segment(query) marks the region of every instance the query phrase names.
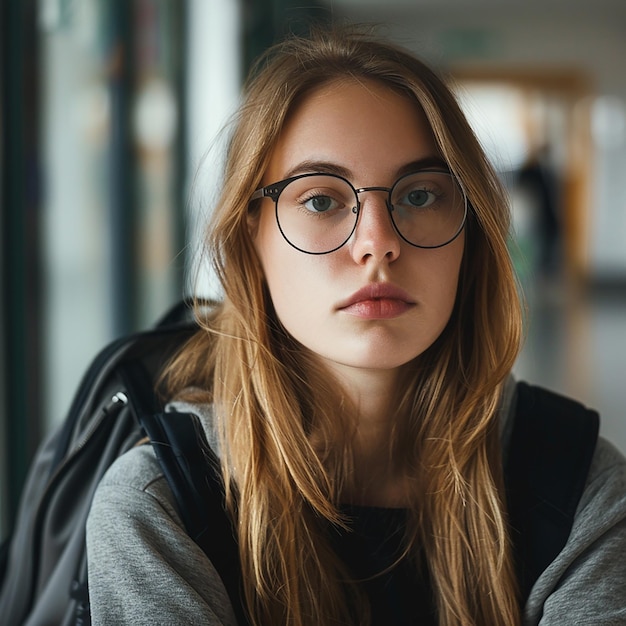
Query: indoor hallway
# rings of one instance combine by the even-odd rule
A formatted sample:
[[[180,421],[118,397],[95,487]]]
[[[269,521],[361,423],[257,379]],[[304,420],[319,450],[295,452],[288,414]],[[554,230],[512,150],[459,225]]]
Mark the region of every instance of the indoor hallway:
[[[591,288],[584,290],[544,284],[538,281],[534,288],[525,287],[529,310],[526,342],[515,369],[517,377],[568,395],[598,410],[601,416],[601,433],[626,453],[625,405],[626,391],[626,288],[623,284]]]

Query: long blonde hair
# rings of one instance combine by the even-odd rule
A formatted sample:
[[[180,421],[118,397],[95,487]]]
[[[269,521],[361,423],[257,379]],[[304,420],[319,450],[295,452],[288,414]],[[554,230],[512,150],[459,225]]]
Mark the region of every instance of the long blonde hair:
[[[213,403],[221,442],[221,459],[230,510],[237,523],[247,607],[253,623],[305,625],[367,623],[367,604],[328,544],[328,529],[346,522],[337,508],[350,470],[352,408],[319,365],[282,329],[271,302],[249,232],[250,195],[259,185],[284,123],[295,102],[312,89],[331,80],[349,77],[374,79],[404,95],[423,109],[443,158],[466,192],[471,208],[466,228],[466,242],[456,303],[449,324],[435,343],[413,363],[399,403],[391,449],[395,463],[410,477],[412,507],[405,538],[406,551],[428,570],[440,625],[513,625],[521,623],[504,499],[497,412],[502,386],[520,347],[521,319],[517,288],[507,249],[509,217],[505,194],[449,88],[433,71],[402,49],[364,33],[346,30],[317,32],[306,38],[291,38],[270,50],[257,64],[245,90],[228,149],[223,189],[207,232],[207,246],[224,292],[223,302],[208,315],[200,315],[202,329],[168,369],[169,393]]]

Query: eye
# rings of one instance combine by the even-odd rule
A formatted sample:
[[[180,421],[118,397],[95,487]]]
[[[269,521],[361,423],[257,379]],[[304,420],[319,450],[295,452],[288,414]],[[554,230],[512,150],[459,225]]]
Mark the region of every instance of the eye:
[[[419,208],[424,208],[429,206],[437,200],[437,196],[433,192],[423,188],[409,190],[403,194],[394,204]]]
[[[332,176],[314,174],[316,175],[306,175],[293,179],[284,189],[279,200],[280,208],[288,210],[294,210],[308,217],[312,216],[329,218],[333,216],[338,218],[355,205],[356,201],[352,187],[347,182],[340,178]]]
[[[320,194],[303,201],[302,204],[307,210],[317,213],[324,213],[341,207],[340,203],[329,196]]]
[[[423,210],[443,210],[452,198],[456,197],[454,179],[446,172],[432,171],[428,170],[406,175],[398,180],[392,189],[391,196],[392,206],[397,209],[412,212]]]

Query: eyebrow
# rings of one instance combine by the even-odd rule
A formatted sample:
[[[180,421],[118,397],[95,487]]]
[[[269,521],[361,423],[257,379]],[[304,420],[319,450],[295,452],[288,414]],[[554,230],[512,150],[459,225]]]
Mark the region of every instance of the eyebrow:
[[[285,174],[284,179],[290,178],[302,174],[313,173],[330,174],[337,175],[347,179],[351,178],[352,172],[348,169],[338,164],[329,161],[317,160],[306,160],[290,168]],[[447,163],[440,156],[428,156],[405,164],[398,169],[397,176],[401,176],[421,170],[432,168],[436,169],[449,170]]]

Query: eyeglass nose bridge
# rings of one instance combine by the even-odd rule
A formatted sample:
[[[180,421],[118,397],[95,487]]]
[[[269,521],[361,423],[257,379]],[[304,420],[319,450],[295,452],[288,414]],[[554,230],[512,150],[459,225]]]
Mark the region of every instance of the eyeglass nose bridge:
[[[392,188],[388,187],[376,186],[371,186],[369,187],[353,188],[357,199],[357,205],[356,210],[357,216],[360,212],[361,206],[361,202],[358,194],[365,192],[374,191],[378,191],[385,192],[387,195],[385,201],[387,208],[390,213],[393,211],[393,206],[391,202],[391,194]]]
[[[355,192],[357,195],[363,192],[372,191],[383,191],[389,194],[393,188],[377,186],[372,186],[370,187],[357,188],[356,187]]]

